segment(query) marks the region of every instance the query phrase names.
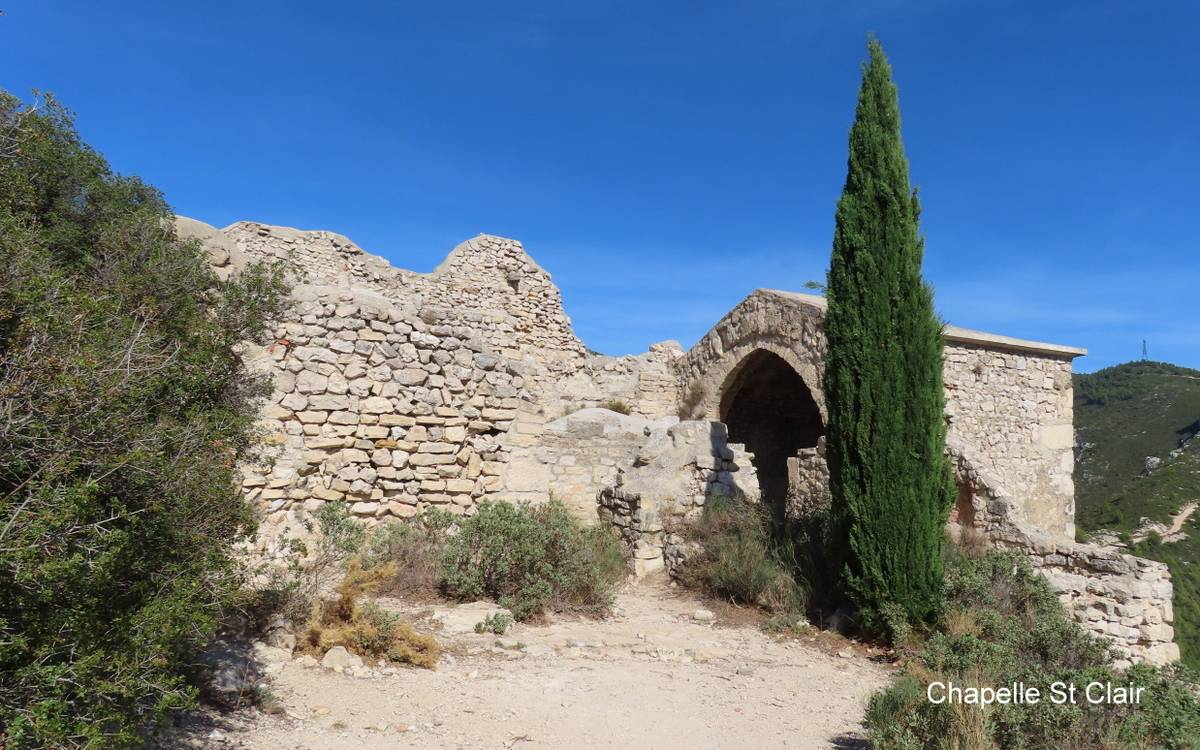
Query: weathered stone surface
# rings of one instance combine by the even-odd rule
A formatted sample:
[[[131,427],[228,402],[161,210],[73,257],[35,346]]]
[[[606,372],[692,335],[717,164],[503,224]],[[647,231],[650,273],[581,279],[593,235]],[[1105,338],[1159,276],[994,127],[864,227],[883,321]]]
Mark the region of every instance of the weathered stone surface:
[[[343,646],[336,646],[328,650],[320,662],[322,667],[339,672],[360,668],[363,666],[363,660],[358,656],[348,651]]]

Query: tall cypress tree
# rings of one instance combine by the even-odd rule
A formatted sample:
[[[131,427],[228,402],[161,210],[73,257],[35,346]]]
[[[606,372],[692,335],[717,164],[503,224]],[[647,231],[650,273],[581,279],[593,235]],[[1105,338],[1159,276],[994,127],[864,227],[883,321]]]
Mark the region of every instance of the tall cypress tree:
[[[889,64],[879,43],[872,38],[859,92],[855,121],[849,136],[848,174],[838,206],[828,285],[826,393],[828,407],[827,450],[830,473],[835,544],[840,543],[839,571],[868,628],[879,628],[889,605],[899,605],[913,622],[928,618],[938,604],[942,576],[943,528],[954,496],[950,465],[944,454],[945,431],[942,368],[942,326],[933,309],[931,288],[920,277],[924,242],[918,231],[919,201],[911,187],[901,138],[898,99]]]

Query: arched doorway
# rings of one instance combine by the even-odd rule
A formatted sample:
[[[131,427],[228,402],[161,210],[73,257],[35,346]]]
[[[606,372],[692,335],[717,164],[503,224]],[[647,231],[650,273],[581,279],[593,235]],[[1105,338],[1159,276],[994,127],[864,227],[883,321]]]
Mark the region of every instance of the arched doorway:
[[[730,442],[743,443],[753,455],[763,501],[778,529],[785,521],[790,478],[788,462],[800,449],[816,447],[824,429],[820,411],[804,379],[782,357],[760,348],[748,355],[731,375],[722,391],[719,411],[721,420],[728,426]]]

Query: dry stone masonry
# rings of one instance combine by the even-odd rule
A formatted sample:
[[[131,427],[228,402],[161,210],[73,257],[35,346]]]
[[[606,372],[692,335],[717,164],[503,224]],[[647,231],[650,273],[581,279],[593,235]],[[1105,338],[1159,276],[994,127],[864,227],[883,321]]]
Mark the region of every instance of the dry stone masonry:
[[[462,243],[430,274],[399,270],[338,234],[239,222],[221,230],[180,216],[177,231],[202,243],[222,279],[257,259],[284,263],[295,275],[294,301],[267,347],[246,346],[243,355],[251,366],[269,375],[275,388],[262,407],[261,425],[274,449],[269,461],[243,468],[245,493],[261,512],[268,540],[304,534],[309,516],[325,502],[340,501],[369,522],[412,517],[431,506],[469,515],[486,498],[541,502],[560,497],[579,517],[612,524],[624,540],[640,574],[672,567],[690,551],[675,529],[717,495],[740,495],[766,504],[778,517],[802,515],[828,502],[824,446],[824,299],[810,295],[759,289],[730,311],[689,351],[668,340],[637,356],[608,357],[589,352],[575,334],[552,279],[515,241],[483,234]],[[1125,661],[1165,662],[1179,657],[1173,640],[1170,579],[1164,566],[1104,547],[1074,543],[1071,362],[1082,350],[951,327],[947,327],[945,375],[949,454],[956,468],[960,494],[949,524],[954,533],[983,533],[996,545],[1020,548],[1046,574],[1078,622],[1114,641]]]

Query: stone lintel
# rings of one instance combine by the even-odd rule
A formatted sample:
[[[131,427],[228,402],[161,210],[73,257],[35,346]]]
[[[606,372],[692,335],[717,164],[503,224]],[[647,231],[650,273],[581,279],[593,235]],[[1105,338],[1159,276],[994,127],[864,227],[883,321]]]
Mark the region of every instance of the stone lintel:
[[[989,349],[998,349],[1033,353],[1070,359],[1087,354],[1087,349],[1023,339],[948,325],[944,328],[946,342],[971,345]],[[822,296],[779,290],[759,289],[754,292],[782,297],[815,307],[823,311],[827,308],[827,300]]]

